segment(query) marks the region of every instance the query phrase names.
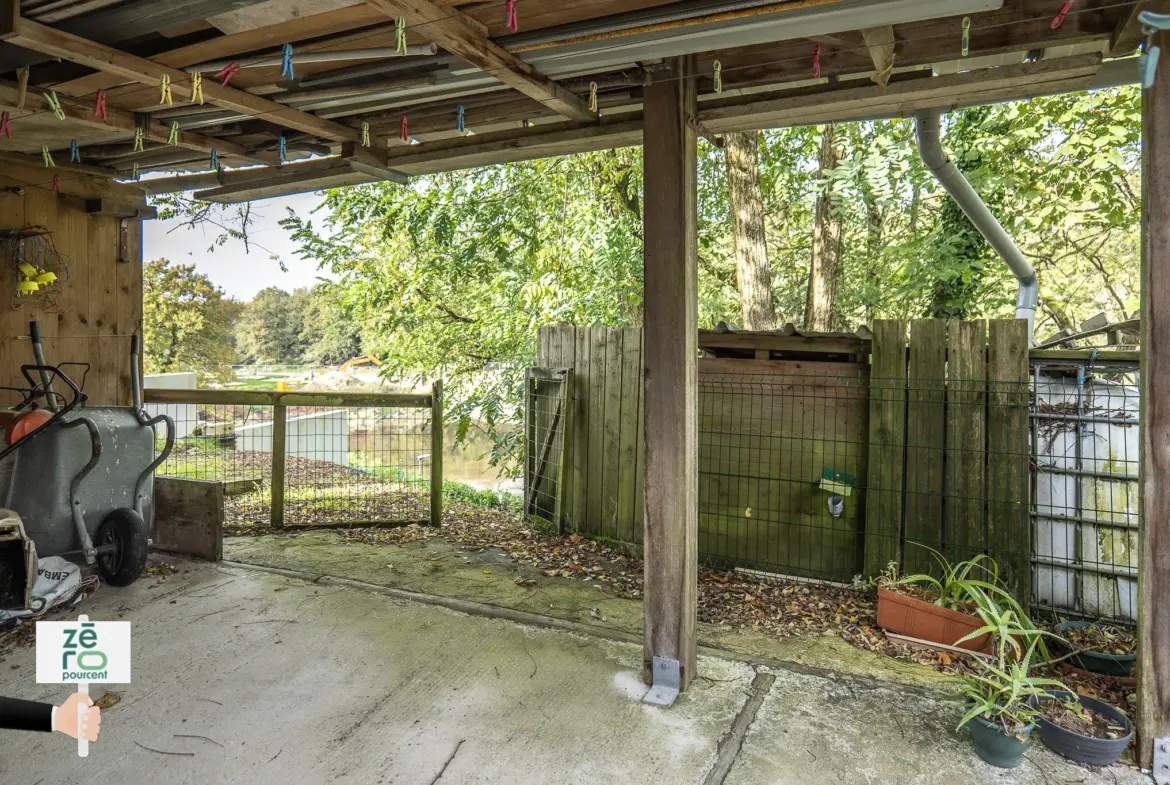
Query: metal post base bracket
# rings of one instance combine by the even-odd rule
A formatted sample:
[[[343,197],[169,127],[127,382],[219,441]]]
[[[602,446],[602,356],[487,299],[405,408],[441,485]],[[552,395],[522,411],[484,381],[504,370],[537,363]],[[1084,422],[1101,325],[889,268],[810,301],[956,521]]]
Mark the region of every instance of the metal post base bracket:
[[[1156,785],[1170,785],[1170,737],[1155,738],[1153,760],[1153,777]]]
[[[652,666],[653,685],[643,698],[643,703],[664,708],[670,707],[675,701],[679,695],[681,682],[681,669],[679,660],[666,658],[659,656],[654,656]]]

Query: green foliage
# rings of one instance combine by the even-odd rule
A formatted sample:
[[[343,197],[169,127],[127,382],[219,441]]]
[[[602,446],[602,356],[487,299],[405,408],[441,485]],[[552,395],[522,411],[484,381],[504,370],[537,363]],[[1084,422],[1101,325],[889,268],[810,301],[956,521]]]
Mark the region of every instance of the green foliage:
[[[232,327],[240,312],[239,304],[231,300],[203,274],[196,272],[194,265],[175,265],[164,259],[146,262],[143,268],[144,334],[144,365],[147,374],[187,371],[196,371],[202,379],[210,378],[220,381],[231,375],[229,366],[237,357],[232,338]]]
[[[1027,729],[1039,714],[1038,708],[1029,705],[1029,699],[1046,699],[1053,690],[1068,690],[1061,682],[1055,679],[1031,676],[1032,659],[1036,653],[1036,640],[1032,641],[1019,658],[998,657],[994,659],[977,657],[973,659],[974,672],[963,676],[959,691],[972,705],[957,725],[959,729],[976,717],[1000,724],[1006,732],[1015,735],[1023,740]]]
[[[309,363],[335,365],[362,354],[362,330],[360,322],[351,318],[345,303],[344,289],[324,281],[310,289],[298,289],[290,293],[275,287],[263,288],[244,308],[237,329],[237,342],[245,362],[257,362],[265,364],[292,364]]]

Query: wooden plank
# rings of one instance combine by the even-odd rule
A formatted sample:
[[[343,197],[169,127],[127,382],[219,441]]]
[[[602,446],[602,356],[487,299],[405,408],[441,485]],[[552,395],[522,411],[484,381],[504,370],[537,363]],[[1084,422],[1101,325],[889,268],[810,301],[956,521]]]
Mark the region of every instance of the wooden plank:
[[[910,574],[932,571],[936,564],[929,548],[941,553],[943,546],[943,490],[945,447],[946,362],[947,323],[943,320],[924,320],[911,321],[907,394],[905,504],[903,570]]]
[[[569,513],[570,531],[584,530],[586,526],[587,510],[589,410],[589,387],[591,383],[589,354],[590,348],[588,328],[574,327],[574,414],[572,419],[574,423],[572,477],[571,483],[573,492]]]
[[[970,558],[986,550],[985,493],[986,373],[987,324],[983,320],[950,322],[948,326],[948,357],[947,374],[948,390],[946,420],[947,467],[944,488],[946,515],[944,535],[946,545],[945,554],[952,563]]]
[[[645,431],[645,340],[643,328],[640,332],[642,338],[639,350],[639,377],[637,410],[638,424],[636,435],[636,456],[634,506],[634,526],[632,542],[643,543],[645,512],[645,450],[646,446]]]
[[[131,81],[156,87],[164,75],[169,76],[175,98],[191,98],[192,82],[190,74],[95,42],[90,40],[21,18],[17,24],[15,33],[6,42],[82,65],[117,75]],[[252,116],[264,115],[270,122],[331,140],[360,142],[360,133],[358,129],[327,120],[229,86],[225,87],[213,80],[203,79],[203,93],[207,103]]]
[[[554,520],[561,534],[566,533],[565,518],[565,508],[570,498],[568,490],[571,454],[571,437],[573,425],[573,396],[574,378],[571,371],[564,371],[558,410],[563,412],[563,423],[561,429],[561,444],[557,476],[556,499]]]
[[[900,563],[901,547],[903,468],[905,450],[906,348],[907,322],[900,320],[876,320],[873,327],[873,350],[870,375],[869,456],[867,485],[865,493],[866,519],[865,574],[872,577],[880,574],[891,561]]]
[[[142,224],[141,220],[112,218],[115,222],[115,231],[126,231],[127,261],[114,259],[117,306],[117,319],[114,334],[120,337],[111,340],[116,357],[116,366],[119,370],[118,377],[117,401],[119,405],[131,405],[133,388],[130,349],[131,335],[143,336],[143,261]],[[140,352],[139,360],[141,373],[143,357]]]
[[[153,548],[212,561],[222,560],[223,527],[225,512],[225,495],[223,482],[165,477],[156,477],[154,481],[154,495],[155,515],[152,531]]]
[[[867,354],[870,350],[871,341],[853,335],[843,334],[828,336],[782,335],[778,333],[756,332],[722,333],[713,331],[699,331],[698,342],[700,347],[706,349],[725,348],[729,349],[786,351],[851,354]]]
[[[239,405],[274,405],[279,402],[287,406],[417,408],[430,408],[432,404],[432,394],[394,393],[350,393],[282,392],[258,390],[206,390],[148,389],[144,393],[145,403]]]
[[[534,471],[535,467],[535,450],[533,446],[535,439],[535,401],[533,393],[533,368],[525,368],[522,394],[524,406],[523,437],[523,480],[522,497],[524,501],[523,516],[529,516],[532,512],[527,501],[531,496],[531,491],[535,483]]]
[[[284,527],[285,521],[286,458],[287,411],[285,405],[273,405],[272,435],[271,448],[272,448],[271,508],[270,522],[273,527]]]
[[[443,491],[444,410],[443,405],[443,379],[438,379],[433,382],[431,398],[431,460],[430,483],[430,525],[437,527],[442,526]]]
[[[1030,464],[1028,326],[1026,320],[990,320],[987,371],[988,377],[987,528],[987,551],[998,563],[1003,577],[1024,607],[1028,607],[1031,591],[1031,525],[1029,516]]]
[[[89,216],[89,305],[93,355],[90,361],[98,373],[89,380],[89,398],[92,403],[118,404],[118,378],[122,364],[122,353],[119,349],[117,336],[118,306],[118,273],[116,260],[118,255],[118,219],[104,216]],[[129,357],[129,346],[125,353]]]
[[[1143,189],[1141,294],[1142,356],[1140,379],[1141,402],[1140,557],[1138,576],[1138,706],[1137,710],[1138,762],[1143,766],[1151,766],[1155,740],[1170,738],[1170,604],[1165,601],[1166,586],[1170,586],[1170,484],[1165,479],[1170,476],[1170,380],[1170,292],[1170,56],[1170,32],[1156,33],[1153,43],[1163,51],[1152,87],[1143,95]],[[1170,2],[1162,2],[1159,11],[1170,12]]]
[[[646,463],[644,541],[644,678],[650,683],[654,656],[679,661],[682,690],[688,688],[696,669],[698,467],[697,376],[697,138],[690,122],[697,107],[694,57],[671,59],[669,71],[645,88],[646,123],[644,157],[644,331]]]
[[[762,376],[769,376],[823,378],[860,378],[869,375],[869,364],[856,363],[791,360],[768,360],[725,358],[699,358],[698,365],[700,373],[750,373]]]
[[[1034,361],[1058,361],[1081,362],[1092,360],[1098,360],[1105,362],[1138,363],[1142,357],[1140,351],[1079,349],[1075,350],[1032,349],[1029,353],[1029,358]]]
[[[549,106],[565,117],[580,121],[597,120],[597,114],[591,111],[585,102],[531,66],[492,42],[482,28],[467,16],[452,13],[427,0],[365,0],[368,4],[392,18],[404,14],[409,24],[416,26],[424,25],[428,37],[444,49],[489,73],[504,84]]]
[[[619,519],[619,503],[621,468],[621,459],[622,399],[623,342],[625,330],[610,330],[606,346],[606,368],[604,392],[605,406],[603,433],[603,477],[602,520],[606,535],[620,540],[624,530]]]
[[[589,401],[590,416],[588,442],[587,512],[586,519],[587,523],[586,532],[599,535],[604,533],[602,506],[604,491],[604,467],[605,389],[607,346],[610,336],[608,328],[600,327],[589,327],[590,356]]]
[[[642,371],[642,331],[638,328],[624,328],[622,333],[620,416],[620,440],[618,448],[619,477],[618,482],[617,524],[618,538],[627,542],[637,541],[635,531],[636,519],[635,504],[638,444],[642,437],[639,427],[640,392],[643,386]]]

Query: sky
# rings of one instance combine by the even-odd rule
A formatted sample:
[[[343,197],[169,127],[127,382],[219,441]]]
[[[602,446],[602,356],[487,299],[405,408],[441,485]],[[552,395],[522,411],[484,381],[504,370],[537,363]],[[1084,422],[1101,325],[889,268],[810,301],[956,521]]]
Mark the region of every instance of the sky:
[[[205,229],[188,229],[178,220],[144,222],[144,261],[165,258],[175,263],[192,264],[231,297],[244,301],[249,300],[261,289],[274,286],[287,290],[313,285],[321,275],[316,268],[316,263],[298,258],[295,254],[296,245],[279,221],[287,216],[290,208],[302,217],[309,217],[309,213],[323,201],[323,195],[310,193],[258,201],[252,204],[253,228],[248,232],[253,244],[250,253],[246,253],[242,242],[233,240],[213,251],[208,251],[219,231],[213,227]],[[281,270],[279,262],[271,258],[275,253],[287,268],[287,272]],[[312,216],[315,226],[320,227],[322,214]]]

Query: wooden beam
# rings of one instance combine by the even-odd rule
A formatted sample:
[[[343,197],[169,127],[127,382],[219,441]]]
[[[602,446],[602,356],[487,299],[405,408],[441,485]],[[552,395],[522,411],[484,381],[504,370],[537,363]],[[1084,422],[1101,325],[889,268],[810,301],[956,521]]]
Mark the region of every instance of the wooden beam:
[[[183,71],[156,63],[71,34],[24,19],[18,19],[15,32],[6,39],[10,43],[119,76],[129,81],[158,86],[164,74],[170,78],[173,96],[190,99],[192,92],[191,75]],[[260,116],[278,125],[336,141],[360,141],[359,129],[340,124],[231,87],[225,87],[211,79],[203,78],[203,93],[208,103],[254,117]]]
[[[0,151],[0,160],[40,170],[45,172],[44,183],[50,182],[54,174],[63,175],[71,173],[97,176],[113,179],[118,177],[118,172],[113,169],[58,160],[55,167],[47,171],[40,156],[35,156],[9,151]]]
[[[1170,57],[1161,57],[1152,87],[1143,93],[1143,193],[1141,286],[1140,461],[1140,491],[1138,591],[1137,706],[1138,764],[1151,767],[1155,742],[1170,744],[1170,604],[1165,601],[1170,581],[1170,452],[1170,306],[1170,183]],[[1155,33],[1153,44],[1170,53],[1170,32]],[[1161,1],[1160,11],[1170,10],[1170,2]]]
[[[1140,13],[1153,7],[1153,0],[1139,0],[1131,6],[1123,10],[1120,22],[1111,36],[1108,52],[1110,57],[1119,57],[1129,55],[1134,53],[1143,39],[1142,26],[1139,20]]]
[[[253,168],[220,173],[216,187],[194,193],[195,198],[222,203],[238,203],[350,185],[389,180],[393,182],[404,183],[408,181],[404,175],[387,167],[377,155],[364,148],[347,149],[339,156],[274,167]],[[181,175],[172,179],[176,184],[188,186]]]
[[[469,17],[452,13],[427,0],[365,0],[369,5],[391,17],[404,15],[413,26],[422,26],[429,38],[444,49],[489,73],[501,82],[549,106],[565,117],[580,121],[595,120],[597,116],[584,101],[512,54],[492,42],[477,23],[473,24]]]
[[[861,31],[864,40],[874,64],[876,71],[872,78],[873,82],[883,87],[887,85],[893,72],[896,53],[896,41],[893,26],[870,28]]]
[[[697,104],[693,57],[673,59],[670,71],[645,89],[646,121],[644,151],[644,283],[645,485],[644,550],[644,667],[648,682],[654,656],[679,661],[682,690],[695,676],[696,658],[698,495],[697,350],[697,138],[690,122]]]
[[[139,124],[132,113],[107,107],[107,120],[95,115],[93,104],[58,95],[58,99],[67,119],[80,125],[105,131],[122,131],[131,137]],[[223,156],[233,156],[249,162],[276,164],[278,160],[275,154],[263,152],[253,152],[236,143],[195,133],[180,131],[176,147],[208,153],[214,148]],[[23,116],[46,113],[50,111],[46,92],[31,87],[26,94],[24,111],[13,109],[12,122],[17,123]],[[19,101],[20,90],[17,85],[7,82],[0,82],[0,105],[16,107]],[[149,140],[161,143],[168,143],[170,127],[161,122],[151,122],[144,137]]]

